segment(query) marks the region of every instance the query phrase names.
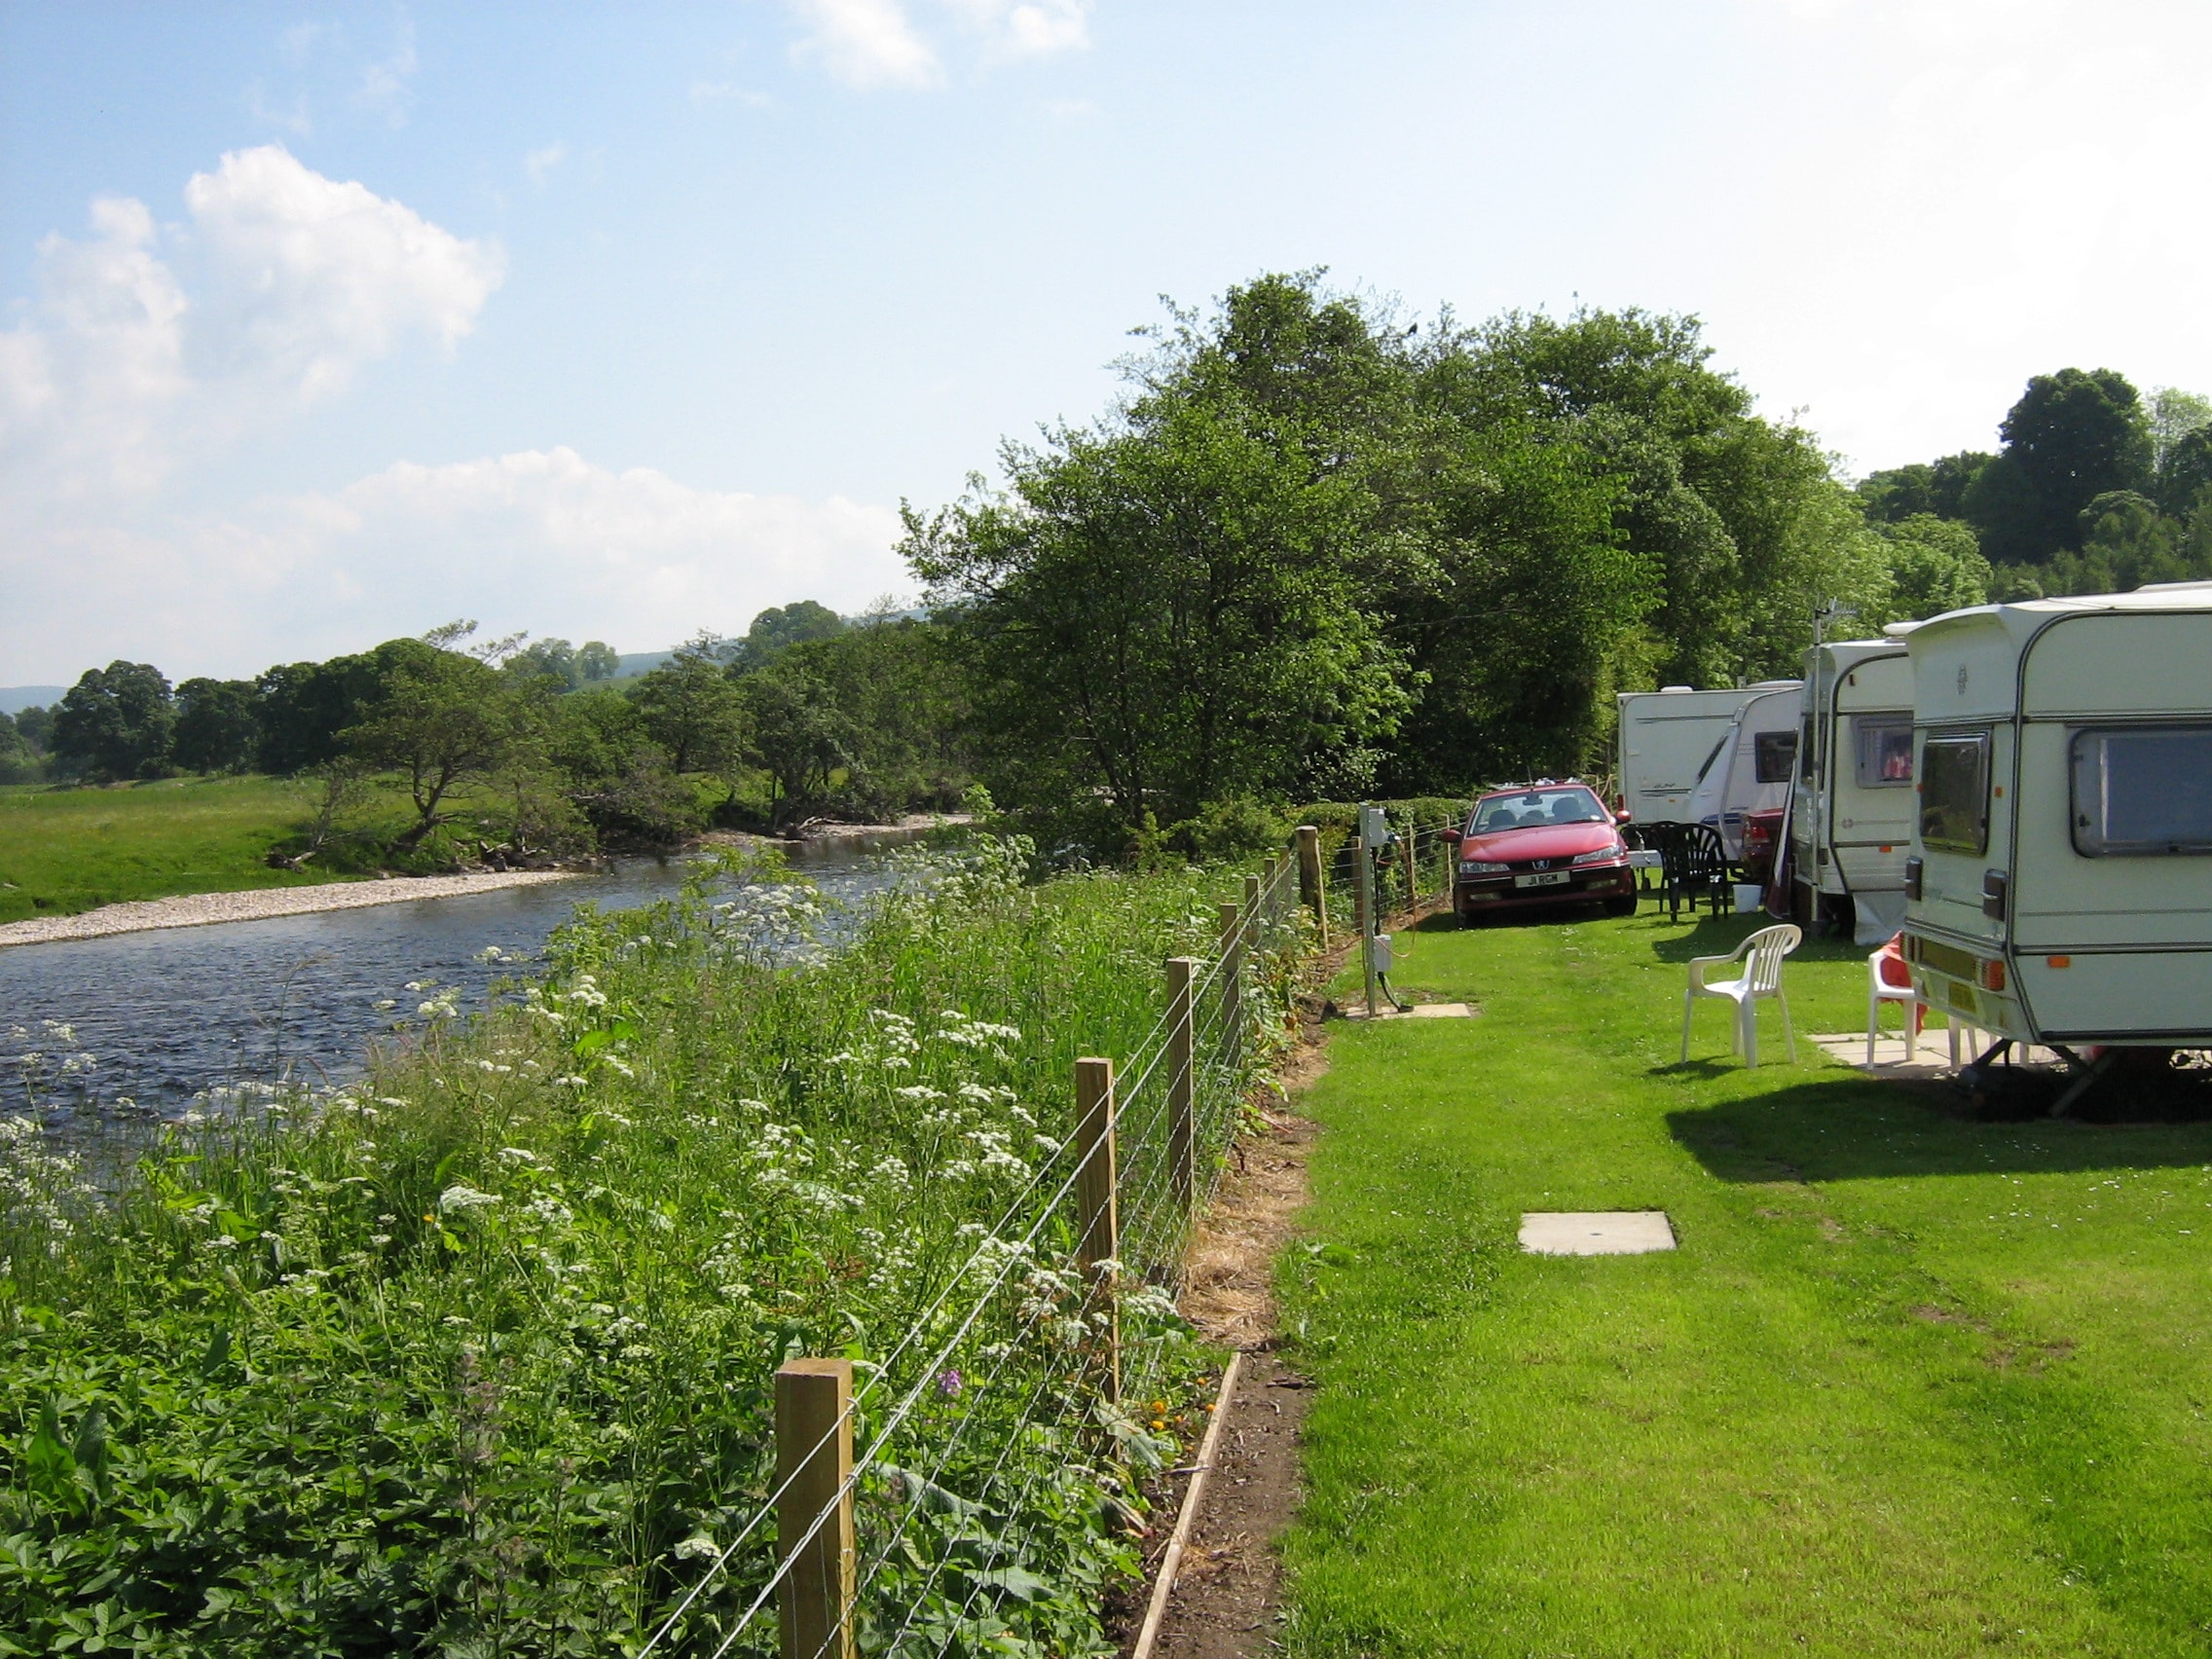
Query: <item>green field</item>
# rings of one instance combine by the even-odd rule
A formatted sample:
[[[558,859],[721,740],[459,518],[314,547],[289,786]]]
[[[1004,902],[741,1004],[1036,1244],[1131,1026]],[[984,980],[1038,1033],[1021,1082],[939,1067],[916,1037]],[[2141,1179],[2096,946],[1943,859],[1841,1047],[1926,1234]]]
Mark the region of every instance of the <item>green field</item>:
[[[1748,924],[1641,919],[1411,933],[1402,980],[1428,997],[1478,1001],[1477,1019],[1335,1027],[1331,1070],[1304,1098],[1320,1123],[1309,1237],[1284,1270],[1290,1334],[1320,1386],[1307,1443],[1309,1500],[1288,1543],[1295,1654],[2201,1654],[2212,1646],[2212,1377],[2203,1294],[2212,1258],[2212,1127],[1972,1122],[1938,1093],[1913,1094],[1826,1061],[1802,1036],[1862,1024],[1865,977],[1859,951],[1808,945],[1787,971],[1804,1064],[1789,1067],[1770,1005],[1757,1073],[1727,1059],[1724,1005],[1702,1003],[1691,1064],[1676,1066],[1685,958],[1728,948]],[[1525,1256],[1514,1241],[1524,1210],[1665,1208],[1680,1241],[1674,1253],[1588,1260]]]
[[[306,884],[337,878],[311,866],[303,874],[269,867],[267,851],[299,829],[310,814],[309,787],[261,777],[226,777],[86,789],[0,788],[0,922],[75,913],[106,903],[177,895]]]

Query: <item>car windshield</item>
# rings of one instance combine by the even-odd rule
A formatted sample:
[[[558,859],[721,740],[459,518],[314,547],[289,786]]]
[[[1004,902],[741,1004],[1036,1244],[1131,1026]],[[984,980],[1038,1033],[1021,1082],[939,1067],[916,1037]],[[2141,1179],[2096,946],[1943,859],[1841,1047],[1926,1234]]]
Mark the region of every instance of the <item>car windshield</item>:
[[[1480,835],[1525,827],[1604,822],[1606,815],[1596,797],[1585,788],[1541,789],[1487,798],[1479,804],[1471,831]]]

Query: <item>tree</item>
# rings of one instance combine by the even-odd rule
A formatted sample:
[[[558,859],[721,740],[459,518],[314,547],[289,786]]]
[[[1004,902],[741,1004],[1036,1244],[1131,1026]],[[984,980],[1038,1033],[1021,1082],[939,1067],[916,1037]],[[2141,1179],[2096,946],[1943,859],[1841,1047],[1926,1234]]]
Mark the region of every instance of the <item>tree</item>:
[[[510,768],[543,731],[544,712],[528,690],[471,656],[437,648],[429,658],[402,666],[390,677],[361,721],[341,734],[346,754],[366,764],[400,772],[418,818],[397,840],[396,846],[410,850],[453,816],[449,808],[454,792],[463,785],[489,782]]]
[[[1697,318],[1628,312],[1579,311],[1564,320],[1509,313],[1472,336],[1456,364],[1449,341],[1434,376],[1451,383],[1468,424],[1494,429],[1514,421],[1527,424],[1530,442],[1576,441],[1598,458],[1604,472],[1619,481],[1613,519],[1627,548],[1657,583],[1641,647],[1617,659],[1620,669],[1689,683],[1719,684],[1793,668],[1809,638],[1811,609],[1824,598],[1858,596],[1880,588],[1882,561],[1856,509],[1833,480],[1831,461],[1807,431],[1757,418],[1749,393],[1731,377],[1713,371]]]
[[[175,716],[169,682],[151,665],[117,660],[103,670],[88,670],[57,706],[53,724],[53,751],[64,765],[97,781],[159,776],[168,756]]]
[[[2212,424],[2189,430],[2163,449],[2153,490],[2154,498],[2162,511],[2176,519],[2188,519],[2206,488],[2212,488]]]
[[[203,773],[245,770],[252,764],[259,733],[258,692],[254,682],[198,678],[182,682],[176,689],[177,714],[170,756],[179,767]]]
[[[2212,426],[2212,398],[2168,387],[2155,389],[2149,401],[2147,418],[2153,448],[2153,468],[2162,474],[2171,452],[2187,437]]]
[[[1396,599],[1388,630],[1425,676],[1379,783],[1393,793],[1466,789],[1482,780],[1570,769],[1603,743],[1607,710],[1627,653],[1644,638],[1640,624],[1658,596],[1658,570],[1630,549],[1614,514],[1626,485],[1578,444],[1507,442],[1469,450],[1438,493],[1437,579]]]
[[[533,643],[509,656],[502,666],[511,674],[523,677],[535,677],[546,679],[564,692],[581,683],[582,677],[577,665],[575,648],[566,640],[550,638]]]
[[[793,645],[837,637],[848,625],[844,618],[816,601],[801,601],[760,611],[754,619],[744,639],[736,644],[731,660],[740,671],[765,667]]]
[[[1002,801],[1050,809],[1103,795],[1124,830],[1194,817],[1203,803],[1226,794],[1279,794],[1296,788],[1340,753],[1389,735],[1407,702],[1403,654],[1384,640],[1377,611],[1362,602],[1373,497],[1353,479],[1328,475],[1293,435],[1267,431],[1265,413],[1175,391],[1156,393],[1127,420],[1090,431],[1059,430],[1043,451],[1008,446],[1002,461],[1014,484],[1010,497],[974,496],[928,520],[908,509],[903,552],[954,627],[976,675],[986,778]]]
[[[588,641],[576,650],[575,665],[582,682],[587,684],[614,679],[621,672],[619,655],[606,643],[599,641]]]
[[[54,711],[44,706],[32,705],[18,711],[15,717],[16,729],[27,749],[34,757],[43,758],[51,753]]]
[[[1881,529],[1887,542],[1890,594],[1884,620],[1924,619],[1950,610],[1988,603],[1993,571],[1969,526],[1932,513],[1918,513]]]
[[[674,772],[667,753],[647,736],[644,715],[635,701],[610,687],[588,687],[555,705],[546,756],[563,777],[569,799],[592,826],[604,845],[665,849],[701,827],[694,791]]]
[[[2137,492],[2118,491],[2099,496],[2083,510],[2081,539],[2083,568],[2081,574],[2095,585],[2074,591],[2128,591],[2145,583],[2187,579],[2191,573],[2179,550],[2183,527],[2158,512],[2156,503]]]
[[[1893,525],[1922,515],[1953,520],[1965,519],[1964,496],[1977,474],[1995,458],[1985,452],[1962,452],[1926,463],[1914,463],[1870,474],[1856,489],[1869,521]]]
[[[12,784],[25,782],[36,774],[37,759],[18,729],[15,719],[5,713],[0,711],[0,783]]]
[[[704,633],[641,679],[631,693],[642,715],[645,733],[667,753],[676,773],[725,773],[743,751],[745,708],[724,662],[725,647]]]
[[[2142,491],[2151,484],[2153,445],[2149,422],[2134,387],[2116,371],[2068,369],[2033,378],[2001,425],[2005,445],[1999,461],[1983,469],[1965,500],[1990,557],[1999,561],[2035,562],[2061,548],[2081,547],[2081,514],[2096,497],[2114,491]]]
[[[973,779],[971,706],[947,627],[939,621],[898,614],[881,606],[833,636],[792,645],[775,666],[799,669],[823,683],[849,727],[847,741],[856,773],[857,809],[883,816],[926,806],[956,807]]]
[[[259,731],[255,761],[264,772],[286,776],[328,764],[343,752],[342,733],[360,722],[395,676],[403,670],[427,670],[440,648],[424,640],[403,638],[386,642],[365,653],[338,656],[321,663],[279,664],[264,672],[256,682]]]
[[[772,803],[772,815],[781,822],[793,809],[827,791],[836,770],[853,765],[851,724],[837,708],[828,686],[806,671],[786,661],[745,677],[738,682],[749,719],[751,758],[770,773],[778,799]]]

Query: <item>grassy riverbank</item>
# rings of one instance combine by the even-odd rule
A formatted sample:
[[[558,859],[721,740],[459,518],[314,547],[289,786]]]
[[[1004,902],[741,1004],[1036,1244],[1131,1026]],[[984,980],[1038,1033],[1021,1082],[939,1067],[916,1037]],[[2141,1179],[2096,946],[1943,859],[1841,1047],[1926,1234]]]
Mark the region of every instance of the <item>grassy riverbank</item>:
[[[1482,1005],[1478,1019],[1335,1028],[1331,1070],[1305,1099],[1319,1122],[1311,1240],[1287,1270],[1291,1318],[1320,1387],[1307,1444],[1309,1499],[1288,1548],[1296,1582],[1292,1649],[1301,1655],[2202,1653],[2212,1599],[2212,1496],[2203,1480],[2212,1377],[2201,1292],[2212,1254],[2212,1127],[1978,1123],[1822,1059],[1803,1034],[1862,1025],[1865,978],[1861,952],[1809,945],[1787,970],[1804,1065],[1729,1063],[1723,1012],[1705,1003],[1689,1066],[1676,1066],[1685,958],[1727,948],[1747,924],[1643,919],[1411,934],[1406,986]],[[1575,1260],[1521,1255],[1515,1231],[1526,1209],[1665,1208],[1680,1240],[1673,1254]],[[1762,1051],[1781,1057],[1780,1024],[1768,1009]]]
[[[268,866],[268,850],[298,832],[311,813],[306,787],[262,777],[225,777],[140,784],[123,788],[0,787],[0,923],[35,916],[75,914],[102,904],[181,895],[308,884],[341,878],[329,871],[291,872]]]
[[[656,1652],[712,1653],[765,1578],[772,1534],[743,1529],[771,1488],[771,1375],[789,1354],[846,1354],[880,1382],[855,1431],[865,1445],[907,1389],[917,1403],[862,1489],[863,1604],[878,1637],[910,1623],[906,1651],[1090,1652],[1103,1586],[1134,1566],[1124,1466],[1162,1452],[1148,1423],[1099,1407],[1052,1162],[1069,1130],[1074,1057],[1135,1051],[1160,1014],[1161,957],[1206,946],[1229,877],[1083,875],[1024,886],[1014,855],[989,842],[967,854],[911,854],[915,874],[836,955],[775,968],[810,925],[804,888],[754,886],[581,921],[554,940],[548,976],[468,1029],[424,986],[410,1047],[379,1055],[362,1084],[307,1100],[247,1100],[171,1134],[105,1199],[35,1131],[1,1135],[0,1651],[60,1652],[85,1636],[156,1655],[631,1653],[696,1584],[709,1584]],[[1138,1375],[1177,1377],[1198,1360],[1157,1293],[1125,1299],[1123,1332]],[[1160,1200],[1131,1150],[1124,1227]],[[1026,1250],[977,1242],[1010,1219],[1044,1229]],[[58,1048],[40,1061],[43,1090],[79,1085]],[[774,1651],[773,1610],[729,1651]]]

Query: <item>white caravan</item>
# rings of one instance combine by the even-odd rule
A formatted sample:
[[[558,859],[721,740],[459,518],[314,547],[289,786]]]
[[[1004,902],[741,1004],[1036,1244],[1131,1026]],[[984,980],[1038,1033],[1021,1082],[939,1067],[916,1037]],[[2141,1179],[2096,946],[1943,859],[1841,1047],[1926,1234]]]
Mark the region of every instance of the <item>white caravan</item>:
[[[1708,756],[1692,791],[1685,821],[1716,828],[1731,862],[1743,862],[1746,815],[1756,812],[1781,812],[1789,798],[1799,737],[1801,692],[1797,682],[1764,682],[1734,715],[1726,732]]]
[[[1636,824],[1690,822],[1690,798],[1702,767],[1712,757],[1738,712],[1765,687],[1698,690],[1678,685],[1648,692],[1619,694],[1616,763],[1618,804]]]
[[[2212,1048],[2212,583],[2190,583],[2100,596],[1981,607],[1940,615],[1905,636],[1913,671],[1918,808],[1906,876],[1905,954],[1925,999],[2012,1042],[2060,1048],[2072,1060],[2081,1047]]]
[[[1904,919],[1904,876],[1917,798],[1913,791],[1913,667],[1902,637],[1880,640],[1825,643],[1807,651],[1797,784],[1788,810],[1796,916],[1849,922],[1862,944],[1878,944],[1897,934]]]

